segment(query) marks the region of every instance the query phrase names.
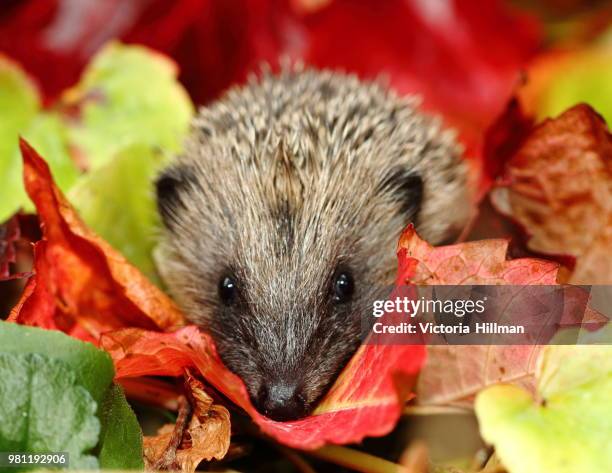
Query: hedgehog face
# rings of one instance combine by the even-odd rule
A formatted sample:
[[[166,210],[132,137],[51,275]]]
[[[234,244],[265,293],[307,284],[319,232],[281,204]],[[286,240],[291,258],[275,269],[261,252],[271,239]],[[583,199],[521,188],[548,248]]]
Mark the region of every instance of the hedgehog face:
[[[368,294],[357,286],[352,268],[341,263],[333,273],[328,270],[333,266],[321,265],[322,273],[316,287],[310,288],[296,276],[300,268],[278,267],[278,274],[265,289],[259,282],[253,284],[246,272],[235,272],[222,278],[219,285],[219,305],[208,326],[217,342],[220,354],[227,366],[245,380],[252,402],[261,413],[275,420],[287,420],[299,418],[309,413],[356,349],[360,338],[360,313]]]
[[[278,421],[307,416],[360,344],[361,320],[395,277],[395,244],[405,224],[415,222],[422,235],[434,241],[444,237],[468,216],[460,204],[465,197],[464,173],[452,137],[392,94],[373,84],[364,85],[352,77],[328,73],[290,71],[234,90],[216,104],[199,112],[183,154],[157,180],[157,200],[166,231],[158,252],[158,268],[169,289],[190,320],[211,333],[223,362],[244,380],[253,403],[260,412]]]
[[[360,343],[362,317],[371,309],[373,299],[383,297],[384,285],[392,283],[395,267],[394,247],[404,222],[408,206],[392,198],[397,190],[411,193],[412,205],[408,211],[414,216],[419,206],[420,180],[415,176],[400,176],[392,173],[383,178],[376,173],[357,171],[352,176],[345,171],[323,175],[311,172],[309,185],[301,187],[293,170],[281,169],[273,179],[274,187],[264,186],[258,176],[267,176],[262,169],[243,167],[238,170],[220,169],[209,175],[184,164],[171,168],[158,182],[158,199],[168,234],[162,248],[164,255],[160,267],[165,280],[191,320],[211,332],[223,362],[244,380],[253,403],[260,412],[276,420],[295,419],[308,414],[333,382]],[[367,185],[369,191],[353,196],[353,189],[361,182],[378,179],[378,184]],[[374,237],[374,229],[380,225],[395,229],[384,236]],[[221,179],[227,184],[212,194],[212,179]],[[283,179],[290,179],[293,191],[289,191]],[[335,191],[321,192],[330,185]],[[200,199],[205,192],[206,202]]]

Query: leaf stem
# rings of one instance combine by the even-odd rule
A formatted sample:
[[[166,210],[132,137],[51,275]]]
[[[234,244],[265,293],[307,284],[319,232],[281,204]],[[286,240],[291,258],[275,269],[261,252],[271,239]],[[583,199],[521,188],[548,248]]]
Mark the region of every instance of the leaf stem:
[[[356,450],[345,447],[329,445],[314,451],[305,452],[308,454],[316,457],[354,470],[363,473],[407,473],[406,469],[397,464],[381,458]]]

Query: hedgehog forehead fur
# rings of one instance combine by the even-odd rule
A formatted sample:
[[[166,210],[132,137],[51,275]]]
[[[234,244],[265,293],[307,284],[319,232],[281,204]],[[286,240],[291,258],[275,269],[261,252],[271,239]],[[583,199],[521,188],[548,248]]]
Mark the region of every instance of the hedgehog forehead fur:
[[[442,129],[439,121],[418,112],[415,99],[403,99],[377,82],[363,83],[353,76],[291,67],[276,75],[266,74],[230,91],[216,103],[199,111],[182,154],[158,179],[158,203],[166,228],[158,254],[158,265],[166,284],[191,319],[212,331],[224,361],[253,386],[252,395],[268,371],[303,371],[298,375],[311,387],[308,401],[314,401],[359,342],[359,311],[364,310],[365,298],[340,311],[327,303],[330,284],[339,268],[352,268],[358,288],[391,284],[395,274],[395,245],[403,226],[414,220],[421,235],[437,243],[462,227],[467,217],[466,171],[453,132]],[[243,315],[222,317],[217,284],[225,274],[235,274],[243,297]],[[328,359],[312,354],[326,349]],[[350,330],[342,320],[351,319]]]

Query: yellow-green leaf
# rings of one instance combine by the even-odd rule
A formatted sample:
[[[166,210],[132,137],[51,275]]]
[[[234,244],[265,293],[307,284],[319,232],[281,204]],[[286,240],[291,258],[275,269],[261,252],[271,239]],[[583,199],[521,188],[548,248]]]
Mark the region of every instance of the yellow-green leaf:
[[[124,150],[95,172],[90,173],[82,178],[68,195],[85,222],[147,276],[153,282],[160,286],[159,276],[156,271],[152,256],[159,219],[156,209],[152,183],[155,175],[165,160],[161,154],[145,146],[133,146]]]
[[[26,199],[21,176],[21,160],[17,150],[18,137],[25,129],[36,114],[40,106],[40,100],[36,87],[16,64],[0,55],[0,223],[10,217],[22,204]]]
[[[110,161],[118,152],[134,144],[139,144],[162,148],[165,152],[175,152],[179,149],[193,113],[193,106],[185,90],[177,81],[177,68],[170,60],[144,47],[123,45],[119,43],[111,43],[101,50],[90,63],[78,85],[64,94],[62,104],[65,110],[75,116],[68,122],[70,140],[84,158],[89,169],[97,169]]]
[[[510,385],[496,385],[481,392],[477,397],[475,406],[483,438],[494,446],[503,463],[510,473],[540,473],[544,472],[567,473],[606,473],[612,471],[612,450],[608,447],[612,434],[612,404],[609,397],[612,392],[612,345],[588,345],[576,346],[546,346],[541,353],[536,374],[538,382],[537,399],[522,388]]]

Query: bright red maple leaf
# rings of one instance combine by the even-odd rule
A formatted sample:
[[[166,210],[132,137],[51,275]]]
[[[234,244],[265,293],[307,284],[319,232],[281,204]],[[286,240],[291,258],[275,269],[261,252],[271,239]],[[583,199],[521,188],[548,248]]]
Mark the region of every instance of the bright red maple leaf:
[[[501,284],[512,285],[557,284],[558,264],[547,260],[531,258],[524,258],[512,260],[507,259],[508,239],[494,239],[463,243],[435,248],[425,241],[419,238],[412,224],[403,233],[400,239],[398,248],[399,268],[397,278],[397,285],[409,283],[427,285],[459,285],[463,284],[482,285],[496,285]]]
[[[436,247],[419,238],[413,227],[409,226],[401,236],[398,248],[399,266],[397,286],[410,283],[424,285],[512,285],[517,287],[509,292],[502,305],[507,312],[500,313],[516,323],[528,322],[530,317],[539,311],[534,307],[525,307],[521,301],[521,286],[544,285],[558,285],[559,264],[553,261],[536,258],[507,259],[508,239],[493,239]],[[513,383],[530,390],[534,388],[536,361],[543,344],[549,341],[544,335],[547,330],[542,330],[543,339],[539,339],[534,343],[519,345],[433,345],[428,347],[428,359],[420,374],[416,394],[416,403],[424,405],[471,407],[477,393],[486,387],[499,383]],[[563,312],[548,328],[554,333],[560,327],[583,327],[588,330],[595,330],[608,323],[608,318],[600,314],[585,303],[589,293],[582,293],[580,287],[563,293]]]

